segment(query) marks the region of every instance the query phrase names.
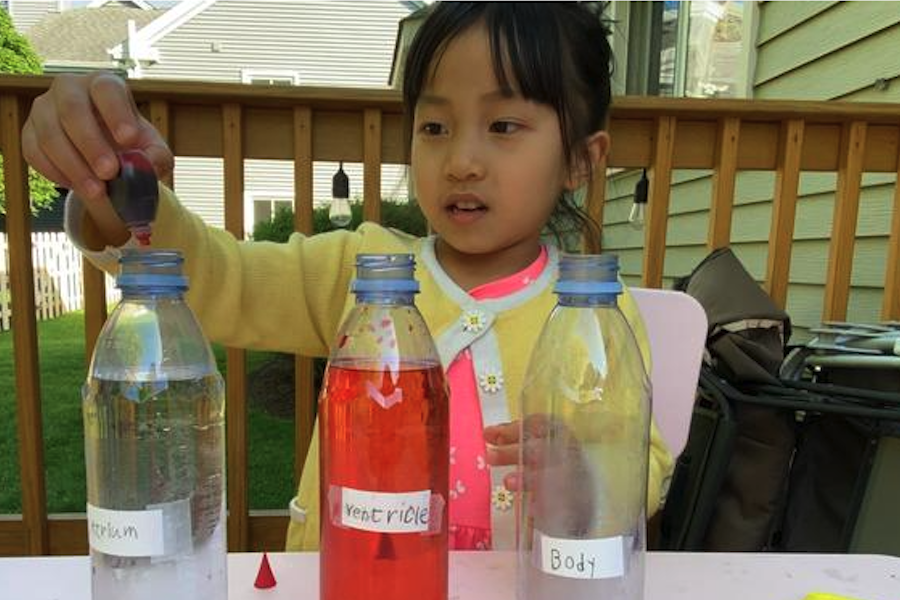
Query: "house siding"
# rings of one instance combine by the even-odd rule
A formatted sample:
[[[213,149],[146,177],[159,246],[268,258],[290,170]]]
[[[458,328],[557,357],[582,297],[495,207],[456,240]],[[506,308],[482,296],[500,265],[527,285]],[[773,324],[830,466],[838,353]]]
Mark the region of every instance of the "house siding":
[[[885,102],[900,102],[900,60],[896,57],[900,43],[900,1],[882,2],[764,2],[759,7],[760,31],[768,33],[758,39],[754,98]],[[802,336],[821,321],[836,188],[836,173],[804,173],[801,178],[795,229],[787,307]],[[882,174],[864,174],[862,185],[848,314],[850,321],[872,322],[880,319],[892,201],[896,177]],[[768,235],[771,204],[766,202],[767,214],[764,221],[747,223],[756,237]],[[880,79],[888,85],[875,87]]]
[[[240,82],[242,69],[272,70],[293,70],[298,72],[300,85],[325,86],[387,87],[393,50],[399,21],[411,12],[402,3],[394,1],[303,1],[262,2],[251,0],[219,0],[155,44],[160,54],[160,62],[144,69],[143,78],[181,79]]]
[[[876,80],[900,78],[900,61],[897,57],[897,49],[900,45],[900,1],[880,2],[851,2],[819,3],[828,5],[808,18],[758,42],[754,92],[756,98],[832,100],[871,88]],[[759,5],[760,29],[772,29],[766,23],[783,17],[784,9],[777,5],[808,4],[797,2],[767,2]],[[900,102],[900,86],[890,86],[877,97],[870,97],[872,101]]]
[[[297,1],[219,0],[153,44],[159,51],[159,63],[143,68],[141,77],[147,79],[184,79],[210,81],[241,82],[243,70],[296,72],[300,86],[387,87],[398,23],[412,11],[403,3],[395,1],[331,1],[301,2]],[[223,222],[221,185],[205,185],[211,167],[207,164],[195,172],[186,166],[175,180],[176,191],[187,206],[214,224]],[[248,198],[258,194],[270,193],[293,198],[293,166],[287,161],[260,161],[253,166],[245,166],[245,186]],[[405,166],[386,165],[382,174],[382,197],[406,197]],[[314,165],[314,201],[319,205],[331,197],[331,180],[337,165],[318,164]],[[363,187],[362,166],[346,165],[353,194],[361,195]],[[206,164],[202,158],[183,161],[185,165]],[[252,216],[252,206],[247,206],[245,215]],[[252,219],[245,222],[248,229],[252,229]]]
[[[782,99],[900,102],[900,61],[895,50],[900,47],[900,2],[760,2],[753,98]],[[836,173],[801,173],[787,307],[795,326],[795,342],[809,339],[809,329],[821,323],[836,186]],[[880,316],[895,175],[864,174],[862,185],[848,314],[849,321],[878,322]],[[707,255],[706,243],[712,187],[710,171],[680,171],[673,173],[663,285],[670,286],[675,278],[689,273]],[[775,176],[773,172],[741,172],[737,176],[731,238],[732,249],[759,283],[764,282]],[[604,248],[621,253],[625,280],[639,284],[642,267],[643,236],[626,223],[638,174],[628,171],[611,177],[607,193],[608,202],[604,211]],[[878,90],[873,83],[883,78],[888,86]]]
[[[19,32],[25,32],[36,23],[49,13],[54,12],[59,12],[68,3],[57,0],[9,0],[8,5],[8,11],[13,21],[14,25]]]

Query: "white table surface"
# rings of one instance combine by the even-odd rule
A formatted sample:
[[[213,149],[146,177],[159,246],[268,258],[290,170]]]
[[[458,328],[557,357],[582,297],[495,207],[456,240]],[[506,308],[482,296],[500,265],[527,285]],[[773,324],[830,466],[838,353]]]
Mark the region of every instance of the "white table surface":
[[[806,594],[816,591],[843,595],[860,600],[900,600],[900,558],[876,555],[715,553],[666,553],[652,552],[648,554],[646,600],[802,600]],[[71,557],[0,558],[0,600],[90,600],[89,567],[87,556]],[[270,590],[256,590],[253,585],[261,557],[259,553],[229,554],[229,600],[316,600],[318,596],[318,555],[313,553],[269,553],[270,564],[279,584]],[[453,552],[450,559],[450,600],[512,600],[514,596],[514,554],[501,552]]]

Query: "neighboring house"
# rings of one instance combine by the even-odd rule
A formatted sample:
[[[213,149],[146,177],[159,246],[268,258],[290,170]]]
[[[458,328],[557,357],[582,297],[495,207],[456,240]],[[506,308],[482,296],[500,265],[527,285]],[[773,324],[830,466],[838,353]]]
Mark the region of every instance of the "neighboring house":
[[[149,2],[142,0],[0,0],[0,8],[6,9],[11,16],[14,24],[18,31],[25,33],[49,14],[61,13],[72,9],[112,5],[141,8],[149,10],[165,8],[173,5],[173,0],[156,0]]]
[[[127,65],[133,76],[148,79],[182,79],[239,82],[266,85],[299,85],[345,87],[387,87],[398,23],[417,7],[416,3],[380,0],[363,2],[353,1],[187,0],[113,49],[112,53]],[[249,232],[256,221],[269,219],[277,207],[293,205],[293,165],[289,161],[249,160],[245,162],[245,224]],[[222,160],[183,157],[176,160],[175,187],[184,202],[214,225],[224,224],[221,199],[223,195]],[[406,167],[385,165],[382,174],[382,198],[407,198]],[[313,196],[317,206],[331,199],[331,179],[338,166],[334,162],[314,164]],[[351,196],[362,196],[362,164],[344,164],[351,182]]]
[[[656,22],[658,50],[661,56],[656,89],[668,95],[720,95],[752,98],[884,102],[900,102],[900,2],[780,2],[716,2],[614,3],[620,28],[634,32],[634,20],[629,27],[627,11],[650,11],[649,5],[659,5],[663,23]],[[805,173],[801,176],[787,307],[796,327],[796,340],[804,340],[821,320],[836,179],[835,173]],[[874,323],[880,319],[889,219],[896,176],[887,174],[864,174],[848,319]],[[705,255],[711,183],[709,171],[680,170],[673,174],[665,269],[666,285],[675,277],[689,273]],[[757,280],[764,280],[775,175],[771,172],[746,172],[738,174],[732,232],[732,247]],[[638,172],[611,174],[607,195],[603,246],[622,255],[624,273],[633,282],[640,278],[643,235],[627,223]],[[618,42],[628,56],[646,56],[632,39]],[[647,64],[629,64],[625,58],[624,72],[647,72]],[[705,48],[699,44],[697,29],[713,33]],[[630,81],[630,93],[639,93],[639,82]],[[645,24],[644,30],[654,32],[654,26]]]
[[[345,87],[387,87],[399,21],[419,7],[420,3],[389,0],[347,1],[245,0],[184,0],[158,17],[130,29],[108,46],[108,57],[131,78],[200,80],[271,85],[299,85]],[[293,204],[293,165],[290,161],[252,160],[245,161],[245,226],[249,233],[256,221],[270,218],[277,206]],[[223,160],[191,157],[176,157],[175,188],[183,202],[211,224],[223,226]],[[407,198],[406,167],[385,165],[382,174],[382,198]],[[317,162],[314,166],[314,199],[317,204],[327,203],[331,196],[331,180],[338,164]],[[351,181],[351,197],[362,197],[362,164],[344,164]],[[106,5],[89,9],[97,13],[123,9]]]
[[[17,30],[23,33],[27,32],[30,28],[48,14],[61,11],[70,8],[71,3],[63,0],[4,0],[1,4],[9,13]]]
[[[42,59],[45,72],[49,74],[64,72],[87,72],[95,70],[117,71],[124,75],[125,71],[120,62],[112,57],[109,50],[128,37],[130,31],[143,27],[164,14],[165,10],[157,10],[144,3],[110,3],[98,8],[85,7],[49,13],[27,30],[26,34],[34,49]]]

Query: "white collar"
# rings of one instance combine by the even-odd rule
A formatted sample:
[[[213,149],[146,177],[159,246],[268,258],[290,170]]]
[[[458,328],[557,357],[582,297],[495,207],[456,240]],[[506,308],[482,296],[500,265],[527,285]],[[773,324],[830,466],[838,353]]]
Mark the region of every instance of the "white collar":
[[[435,246],[437,237],[433,235],[423,239],[420,258],[444,293],[456,303],[461,306],[469,306],[476,305],[486,310],[497,312],[511,309],[518,306],[542,293],[555,280],[558,269],[558,249],[552,245],[547,245],[548,261],[541,273],[534,281],[514,293],[498,298],[479,300],[474,299],[463,289],[452,280],[439,263],[436,257]]]

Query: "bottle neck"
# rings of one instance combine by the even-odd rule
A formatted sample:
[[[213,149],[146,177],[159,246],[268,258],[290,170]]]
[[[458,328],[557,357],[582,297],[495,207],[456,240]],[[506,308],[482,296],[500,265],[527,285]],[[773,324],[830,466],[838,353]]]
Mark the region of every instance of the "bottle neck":
[[[558,304],[561,306],[581,308],[602,308],[604,307],[613,308],[617,306],[617,294],[613,293],[607,294],[572,294],[558,293]]]
[[[156,300],[163,299],[177,301],[183,301],[184,297],[183,289],[168,287],[140,286],[129,287],[120,287],[123,301],[135,301]]]
[[[414,304],[414,293],[408,292],[384,291],[365,291],[367,292],[356,291],[356,304],[371,304],[389,306],[410,306]]]

